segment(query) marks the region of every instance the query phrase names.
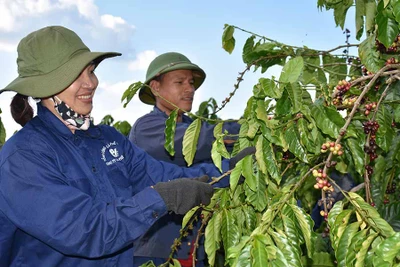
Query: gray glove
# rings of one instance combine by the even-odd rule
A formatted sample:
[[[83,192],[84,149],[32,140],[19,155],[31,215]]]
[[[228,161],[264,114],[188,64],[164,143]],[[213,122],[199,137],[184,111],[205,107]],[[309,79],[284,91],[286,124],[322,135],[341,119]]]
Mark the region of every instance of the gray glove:
[[[246,156],[255,154],[256,150],[256,148],[254,147],[247,147],[245,148],[239,152],[236,156],[232,157],[229,161],[229,169],[233,169],[235,166],[237,162],[238,162]]]
[[[154,189],[158,192],[166,204],[168,210],[175,212],[177,214],[185,214],[192,208],[201,204],[207,205],[209,204],[214,191],[212,186],[210,184],[206,183],[210,178],[206,175],[192,179],[188,178],[180,178],[166,182],[161,182],[154,185]]]

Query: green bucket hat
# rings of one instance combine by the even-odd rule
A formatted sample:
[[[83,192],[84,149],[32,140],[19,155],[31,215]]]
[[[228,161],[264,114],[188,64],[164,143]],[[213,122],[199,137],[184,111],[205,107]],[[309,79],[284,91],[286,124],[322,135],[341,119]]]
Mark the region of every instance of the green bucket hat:
[[[17,50],[18,54],[17,63],[19,76],[2,90],[0,92],[9,91],[14,91],[23,95],[30,96],[36,98],[45,98],[56,94],[62,91],[75,81],[85,67],[93,61],[97,64],[106,58],[120,56],[120,53],[112,52],[91,52],[76,33],[64,27],[58,26],[50,26],[38,30],[29,34],[20,41]]]
[[[194,85],[195,89],[199,88],[204,81],[206,77],[205,72],[198,66],[194,64],[185,56],[179,53],[173,52],[169,52],[161,55],[155,58],[150,64],[147,71],[145,85],[140,89],[139,94],[139,98],[143,103],[151,105],[155,105],[155,97],[151,90],[148,86],[151,80],[160,75],[171,71],[178,70],[191,70],[195,71],[199,75],[194,75]]]

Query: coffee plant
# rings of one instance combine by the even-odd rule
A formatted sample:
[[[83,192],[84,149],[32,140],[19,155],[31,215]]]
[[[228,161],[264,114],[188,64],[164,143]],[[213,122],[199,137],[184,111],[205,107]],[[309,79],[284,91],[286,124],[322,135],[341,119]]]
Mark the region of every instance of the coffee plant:
[[[202,227],[198,237],[205,234],[205,247],[209,266],[218,266],[221,258],[224,266],[400,266],[400,193],[396,187],[400,179],[400,138],[399,134],[400,112],[400,66],[399,62],[400,30],[400,0],[317,0],[319,9],[333,10],[335,24],[343,29],[347,11],[355,11],[355,36],[360,44],[349,44],[348,38],[351,31],[345,28],[346,44],[326,51],[284,44],[232,25],[225,25],[222,40],[223,48],[230,53],[236,48],[235,33],[249,35],[241,51],[245,69],[240,72],[233,90],[220,105],[212,104],[213,114],[191,114],[195,119],[187,131],[183,143],[183,153],[188,164],[193,163],[201,122],[207,120],[216,123],[214,134],[215,140],[211,154],[216,166],[221,168],[221,157],[229,158],[250,145],[256,148],[255,156],[248,156],[236,164],[235,168],[214,180],[230,178],[230,187],[216,190],[210,205],[193,208],[185,217],[182,227],[182,236],[195,220],[202,220]],[[222,132],[222,121],[213,116],[228,104],[237,91],[244,76],[251,70],[264,74],[269,68],[276,65],[283,67],[279,78],[262,76],[254,86],[240,122],[241,128],[231,156],[222,142],[226,132]],[[177,112],[173,112],[166,124],[166,149],[173,154],[173,138]],[[130,86],[121,98],[127,105],[142,84],[137,83]],[[179,262],[172,258],[179,245],[179,239],[172,245],[171,258],[164,266],[179,266]],[[351,55],[349,51],[356,48],[358,53]],[[196,252],[193,252],[193,267],[196,261]]]
[[[5,142],[6,136],[6,131],[3,123],[1,119],[1,116],[0,119],[0,148],[2,147]],[[0,115],[2,112],[0,108],[0,110]]]
[[[126,136],[128,136],[130,132],[131,128],[131,124],[129,122],[125,121],[114,121],[114,118],[110,115],[105,115],[99,124],[108,125],[113,127],[119,131],[121,133]]]

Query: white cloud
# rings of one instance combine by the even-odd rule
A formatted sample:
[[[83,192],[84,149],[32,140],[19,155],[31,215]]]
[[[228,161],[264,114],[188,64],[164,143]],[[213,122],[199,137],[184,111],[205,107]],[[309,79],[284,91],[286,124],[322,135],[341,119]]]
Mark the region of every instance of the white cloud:
[[[88,19],[93,21],[97,20],[98,16],[98,9],[96,5],[94,4],[93,0],[59,0],[58,3],[59,8],[63,9],[67,8],[76,7],[80,15]]]
[[[138,118],[149,112],[153,107],[142,103],[141,103],[137,96],[137,94],[130,102],[125,109],[121,101],[121,97],[124,91],[135,81],[132,80],[110,84],[105,83],[107,82],[100,83],[99,87],[96,92],[94,103],[94,108],[92,114],[94,118],[95,123],[99,123],[104,116],[108,115],[112,115],[115,121],[127,120],[132,125],[136,120]]]
[[[50,13],[50,11],[71,10],[76,9],[79,15],[95,25],[102,25],[103,27],[111,29],[116,32],[120,32],[128,28],[132,29],[134,26],[127,23],[123,18],[110,15],[99,15],[98,9],[93,0],[35,0],[0,0],[0,31],[10,32],[14,31],[29,20],[29,17],[36,17],[46,13]]]
[[[142,52],[137,55],[137,59],[129,63],[128,66],[129,70],[146,70],[151,62],[157,55],[157,53],[153,50],[147,50]]]
[[[120,17],[113,16],[109,14],[106,14],[101,16],[101,22],[104,27],[112,29],[118,32],[119,31],[121,26],[125,27],[126,26],[133,28],[135,27],[128,25],[126,21]]]
[[[52,7],[49,0],[4,0],[0,2],[0,18],[1,16],[0,25],[0,30],[8,32],[15,30],[17,21],[21,18],[28,16],[36,16],[41,14],[47,12],[52,9]]]
[[[17,48],[17,44],[12,43],[4,41],[0,41],[0,53],[1,51],[6,52],[16,52]]]

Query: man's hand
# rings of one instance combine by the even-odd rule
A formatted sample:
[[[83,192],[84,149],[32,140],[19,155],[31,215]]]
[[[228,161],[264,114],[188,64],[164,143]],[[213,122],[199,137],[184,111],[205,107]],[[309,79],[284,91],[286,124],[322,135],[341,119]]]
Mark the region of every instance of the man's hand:
[[[201,204],[207,205],[210,203],[213,192],[213,187],[209,184],[207,182],[210,178],[206,175],[199,177],[191,179],[192,178],[180,178],[166,182],[161,182],[154,185],[154,189],[158,192],[164,201],[169,211],[173,211],[177,214],[185,214],[192,208]]]

